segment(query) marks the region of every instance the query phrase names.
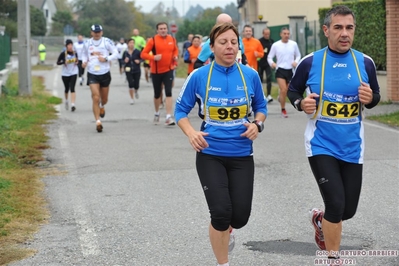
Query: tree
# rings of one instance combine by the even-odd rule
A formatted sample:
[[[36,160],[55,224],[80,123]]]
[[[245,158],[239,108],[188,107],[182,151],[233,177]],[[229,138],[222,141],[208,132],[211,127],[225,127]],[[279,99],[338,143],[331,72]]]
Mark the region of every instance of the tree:
[[[206,20],[211,19],[215,21],[216,17],[223,12],[222,8],[218,7],[214,7],[216,8],[209,8],[205,9],[202,13],[198,14],[197,19],[198,20]]]
[[[2,25],[6,27],[5,32],[11,36],[11,38],[16,38],[17,36],[17,3],[16,1],[8,0],[3,0],[1,1],[0,10],[0,25]]]
[[[60,36],[64,35],[64,31],[63,31],[65,26],[73,24],[72,23],[72,14],[68,11],[57,11],[54,15],[52,19],[53,21],[51,35],[56,36]]]
[[[140,7],[138,8],[134,6],[134,2],[128,2],[128,3],[130,10],[132,19],[130,27],[130,30],[127,36],[128,37],[132,36],[132,30],[135,28],[139,29],[140,33],[141,36],[145,37],[149,37],[153,35],[154,33],[155,26],[157,22],[156,18],[151,14],[145,14],[140,11]]]
[[[68,0],[54,0],[55,4],[57,8],[57,11],[69,11],[71,14],[72,10],[70,3],[69,4]]]
[[[198,14],[203,12],[204,10],[201,6],[197,4],[195,7],[191,6],[190,7],[185,16],[184,17],[189,20],[195,20],[195,19],[198,15]]]
[[[230,15],[232,17],[233,21],[238,23],[239,21],[239,13],[237,7],[234,3],[229,3],[231,4],[226,5],[224,9],[224,13],[226,13]]]
[[[79,33],[87,36],[90,32],[90,23],[94,22],[102,25],[104,30],[104,35],[111,39],[118,40],[120,37],[125,36],[131,32],[130,27],[132,19],[132,14],[128,4],[123,0],[76,0],[73,5],[79,10],[78,29]]]
[[[30,17],[31,31],[31,35],[34,36],[44,36],[46,33],[46,21],[42,11],[35,7],[34,6],[30,6]]]

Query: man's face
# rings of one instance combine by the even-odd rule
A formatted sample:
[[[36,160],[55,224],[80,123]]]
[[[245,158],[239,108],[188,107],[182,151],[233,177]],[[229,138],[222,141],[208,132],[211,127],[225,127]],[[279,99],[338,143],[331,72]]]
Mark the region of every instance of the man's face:
[[[245,27],[243,33],[244,37],[249,39],[250,38],[252,37],[252,28],[250,27]]]
[[[103,33],[103,31],[97,32],[91,31],[91,34],[94,40],[97,40],[101,38]]]
[[[264,39],[269,40],[270,38],[270,30],[265,30],[264,29],[263,34]]]
[[[160,24],[162,25],[158,25],[157,32],[160,36],[164,37],[166,36],[168,32],[168,28],[166,24]]]
[[[281,31],[280,35],[282,42],[288,42],[290,35],[290,34],[289,30],[285,30]]]
[[[331,49],[337,52],[342,53],[347,52],[351,47],[354,39],[355,27],[354,20],[352,15],[339,15],[333,16],[332,14],[330,27],[323,26],[323,30],[325,35],[328,39],[328,44]]]

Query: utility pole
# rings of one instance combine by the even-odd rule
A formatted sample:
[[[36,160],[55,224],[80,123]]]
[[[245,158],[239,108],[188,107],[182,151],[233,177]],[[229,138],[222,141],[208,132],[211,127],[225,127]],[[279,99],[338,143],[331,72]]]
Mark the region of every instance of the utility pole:
[[[18,7],[17,11],[18,21],[18,59],[19,91],[19,95],[23,96],[26,95],[30,96],[32,93],[31,68],[30,35],[30,10],[29,1],[25,0],[18,0]]]

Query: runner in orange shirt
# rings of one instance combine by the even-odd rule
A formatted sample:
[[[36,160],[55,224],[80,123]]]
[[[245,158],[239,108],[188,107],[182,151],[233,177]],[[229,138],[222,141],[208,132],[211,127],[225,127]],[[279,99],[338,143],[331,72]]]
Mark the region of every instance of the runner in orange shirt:
[[[243,42],[245,49],[245,55],[247,59],[248,65],[249,66],[253,68],[257,71],[258,69],[258,64],[257,60],[258,58],[262,58],[264,55],[263,47],[261,43],[258,39],[254,38],[253,35],[252,27],[249,25],[245,25],[243,31],[244,39],[243,37]]]
[[[178,47],[175,38],[168,34],[168,24],[165,22],[161,22],[156,25],[157,33],[154,37],[150,38],[141,54],[141,58],[145,60],[154,60],[151,64],[151,74],[154,91],[154,104],[155,110],[154,123],[159,124],[159,115],[160,117],[159,109],[161,102],[162,84],[164,85],[166,98],[165,104],[166,106],[166,116],[165,125],[171,126],[176,124],[175,123],[171,115],[173,102],[172,97],[172,91],[174,76],[174,71],[178,58]],[[152,50],[153,55],[149,54]]]
[[[188,76],[194,69],[194,65],[201,50],[201,41],[200,36],[196,35],[192,38],[192,39],[191,43],[193,44],[189,47],[187,49],[184,54],[184,62],[187,63],[188,63]]]

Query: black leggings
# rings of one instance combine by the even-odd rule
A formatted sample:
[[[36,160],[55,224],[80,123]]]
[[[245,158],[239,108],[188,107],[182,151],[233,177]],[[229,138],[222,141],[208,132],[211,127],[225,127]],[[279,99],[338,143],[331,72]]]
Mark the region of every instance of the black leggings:
[[[129,72],[125,72],[126,76],[129,86],[130,89],[133,89],[138,90],[139,88],[139,84],[141,73],[142,72],[133,73]]]
[[[78,66],[79,72],[78,73],[79,77],[82,77],[84,73],[85,68],[82,67],[82,60],[79,60],[78,62]]]
[[[75,87],[77,78],[77,75],[73,75],[71,76],[62,76],[62,80],[64,84],[64,88],[65,88],[64,92],[67,93],[70,91],[72,93],[76,92],[75,91]]]
[[[215,156],[201,153],[197,153],[196,160],[196,165],[197,171],[207,202],[213,228],[219,231],[224,231],[228,229],[230,225],[234,228],[241,228],[246,225],[250,217],[253,194],[254,172],[254,162],[252,156],[242,157],[227,157]]]
[[[161,74],[151,73],[151,75],[154,91],[154,98],[157,99],[161,97],[162,88],[162,84],[164,85],[166,98],[167,97],[171,97],[172,95],[172,86],[174,78],[174,69],[169,71]]]
[[[324,201],[325,207],[325,211],[324,218],[331,223],[338,223],[342,220],[347,220],[351,218],[355,215],[359,200],[362,182],[362,173],[363,165],[345,162],[337,159],[331,156],[323,155],[316,155],[318,156],[309,157],[309,162]]]
[[[272,75],[272,71],[270,66],[268,64],[264,66],[259,66],[258,69],[258,73],[261,81],[263,84],[263,73],[266,73],[266,82],[267,94],[266,96],[271,94],[272,83],[271,79]]]

